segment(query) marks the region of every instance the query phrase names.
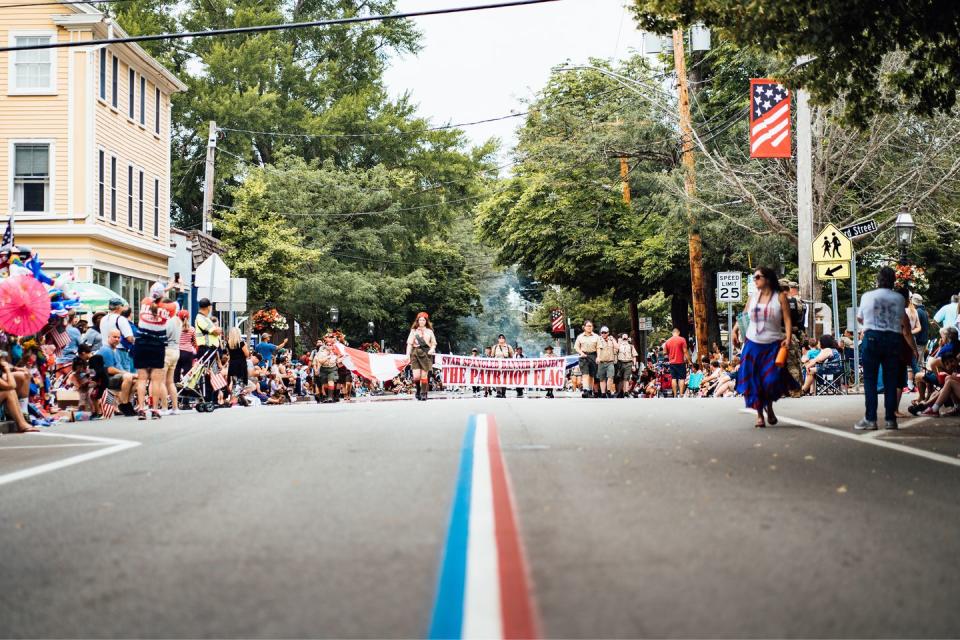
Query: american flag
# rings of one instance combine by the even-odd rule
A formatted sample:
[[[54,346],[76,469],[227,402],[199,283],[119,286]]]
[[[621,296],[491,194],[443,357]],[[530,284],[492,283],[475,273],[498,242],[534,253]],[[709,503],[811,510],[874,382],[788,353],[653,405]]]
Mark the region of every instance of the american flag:
[[[117,409],[117,398],[111,391],[107,390],[104,393],[100,403],[100,413],[103,420],[107,420],[113,417]]]
[[[13,250],[14,241],[13,222],[13,214],[11,214],[6,228],[0,241],[0,253],[5,252],[9,252]],[[10,259],[12,256],[8,253],[0,256],[0,268],[6,268],[9,264]]]
[[[563,334],[565,327],[565,320],[563,311],[560,309],[553,309],[551,312],[551,330],[553,334]]]
[[[790,121],[791,108],[789,91],[782,85],[771,79],[751,79],[750,130],[750,158],[791,158]]]
[[[0,250],[7,250],[13,246],[14,242],[13,219],[12,213],[2,237],[0,240]]]
[[[218,371],[219,372],[211,372],[210,377],[210,381],[211,387],[215,392],[227,386],[227,382],[226,378],[222,372]]]

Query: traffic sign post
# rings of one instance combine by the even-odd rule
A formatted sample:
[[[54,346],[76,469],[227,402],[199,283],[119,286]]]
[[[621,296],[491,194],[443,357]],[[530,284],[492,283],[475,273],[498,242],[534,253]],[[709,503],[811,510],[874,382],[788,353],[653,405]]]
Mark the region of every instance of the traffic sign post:
[[[717,298],[719,302],[725,302],[727,306],[728,334],[728,357],[731,361],[733,357],[733,342],[732,337],[733,315],[733,304],[742,302],[742,285],[743,277],[741,272],[717,272]]]

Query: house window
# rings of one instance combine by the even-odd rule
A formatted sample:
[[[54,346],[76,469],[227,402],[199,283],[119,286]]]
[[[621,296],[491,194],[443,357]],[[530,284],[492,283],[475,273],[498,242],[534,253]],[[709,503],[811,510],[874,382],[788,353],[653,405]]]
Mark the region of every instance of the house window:
[[[160,221],[159,208],[159,179],[155,178],[154,182],[153,225],[153,233],[155,237],[159,237],[159,225]]]
[[[111,199],[110,203],[111,215],[111,221],[116,223],[117,217],[117,157],[111,157]]]
[[[103,218],[105,214],[105,154],[103,150],[99,150],[98,155],[98,215]]]
[[[118,108],[119,80],[119,62],[117,56],[112,56],[112,85],[111,104],[114,108]]]
[[[146,81],[144,77],[140,75],[140,119],[139,121],[141,125],[145,125],[145,105],[146,85]]]
[[[130,68],[128,70],[128,115],[130,119],[135,119],[136,95],[135,97],[136,89],[136,84],[135,82],[136,78],[134,69]]]
[[[99,66],[99,96],[101,100],[106,100],[107,85],[106,87],[107,79],[107,53],[105,48],[100,49]]]
[[[158,87],[155,90],[155,132],[158,136],[160,133],[160,119],[161,97],[161,93]]]
[[[127,198],[128,216],[128,225],[131,229],[134,223],[133,219],[134,209],[134,170],[132,165],[128,165],[128,174],[127,178],[128,190]]]
[[[13,86],[12,91],[25,93],[38,92],[49,92],[55,90],[54,54],[52,49],[38,49],[34,50],[13,51]],[[42,45],[51,43],[52,36],[14,36],[14,46],[18,47]]]
[[[50,210],[50,144],[25,143],[14,145],[14,211],[21,212],[46,212]]]
[[[138,182],[139,186],[138,195],[138,230],[142,232],[144,229],[144,173],[142,170],[138,172]]]

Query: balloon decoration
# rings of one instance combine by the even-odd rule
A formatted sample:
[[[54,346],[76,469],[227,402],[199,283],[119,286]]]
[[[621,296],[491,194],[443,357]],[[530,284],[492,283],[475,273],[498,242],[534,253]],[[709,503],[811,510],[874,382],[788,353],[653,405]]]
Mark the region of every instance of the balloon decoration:
[[[53,278],[43,270],[43,263],[37,253],[33,253],[27,260],[13,254],[8,265],[8,277],[0,278],[0,288],[9,293],[16,291],[18,301],[27,291],[32,292],[31,302],[34,315],[34,324],[37,320],[36,313],[39,309],[43,315],[43,325],[27,333],[22,333],[25,327],[31,327],[33,323],[21,321],[9,326],[16,326],[19,335],[27,335],[40,329],[50,321],[66,316],[72,310],[84,304],[81,297],[76,291],[65,292],[65,287],[75,279],[72,271],[56,274]],[[38,294],[45,298],[41,304],[35,299]],[[7,325],[0,327],[9,330]]]

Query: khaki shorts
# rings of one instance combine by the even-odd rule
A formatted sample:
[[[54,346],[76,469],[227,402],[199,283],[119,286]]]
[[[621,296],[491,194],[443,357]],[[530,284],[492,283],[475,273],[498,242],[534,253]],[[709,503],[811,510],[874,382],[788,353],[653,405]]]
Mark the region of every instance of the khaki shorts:
[[[616,379],[621,381],[630,379],[633,365],[632,361],[616,361]]]
[[[339,378],[338,372],[336,367],[320,367],[314,377],[314,384],[321,386],[338,382]]]
[[[418,370],[428,372],[432,370],[433,364],[433,358],[424,350],[416,348],[411,351],[410,365],[413,370]]]
[[[615,378],[615,365],[614,361],[609,361],[607,362],[597,362],[597,372],[595,376],[598,380],[607,380]]]
[[[168,348],[165,349],[164,364],[165,369],[174,369],[177,365],[179,360],[180,354],[179,348]]]

